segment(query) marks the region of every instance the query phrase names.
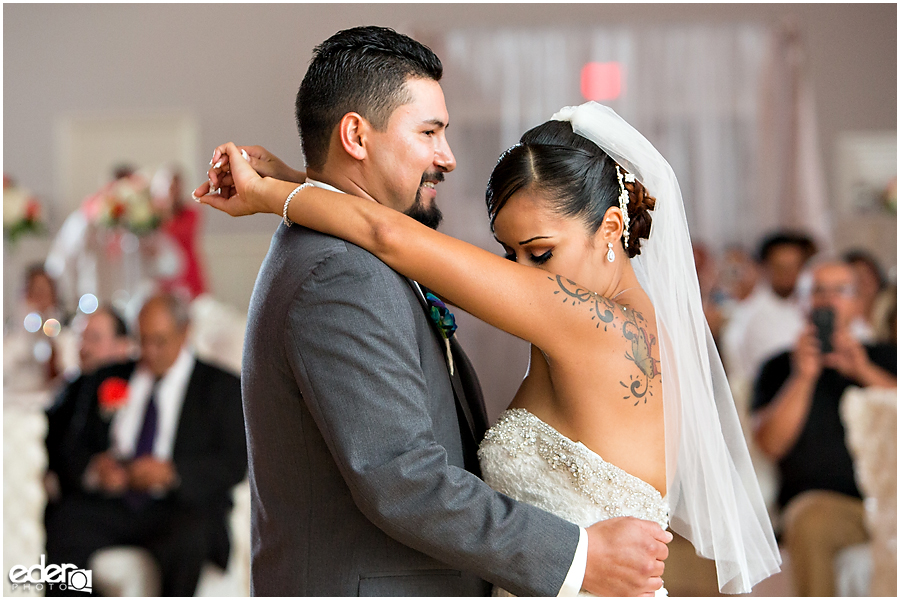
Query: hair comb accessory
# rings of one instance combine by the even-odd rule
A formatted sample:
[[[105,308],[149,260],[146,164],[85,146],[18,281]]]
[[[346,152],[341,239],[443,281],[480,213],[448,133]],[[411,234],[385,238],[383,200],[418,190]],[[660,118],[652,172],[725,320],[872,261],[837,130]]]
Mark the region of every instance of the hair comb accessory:
[[[625,182],[634,182],[635,179],[633,174],[629,173],[623,175],[623,172],[617,163],[616,170],[620,189],[619,200],[619,205],[623,215],[623,234],[625,247],[627,251],[629,240],[629,236],[630,218],[628,212],[629,195],[627,190],[624,185]]]

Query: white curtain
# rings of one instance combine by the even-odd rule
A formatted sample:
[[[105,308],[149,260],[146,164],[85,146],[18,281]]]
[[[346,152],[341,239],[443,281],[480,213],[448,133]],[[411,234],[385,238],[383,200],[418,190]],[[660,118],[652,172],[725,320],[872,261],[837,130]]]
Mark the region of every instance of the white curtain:
[[[654,143],[671,164],[681,185],[692,237],[715,251],[736,243],[752,249],[763,234],[780,227],[805,228],[828,247],[830,238],[820,156],[817,148],[813,98],[804,71],[801,40],[795,31],[752,24],[702,25],[616,26],[569,28],[452,29],[439,37],[420,35],[440,56],[446,69],[443,84],[451,119],[448,136],[459,166],[441,187],[439,199],[445,206],[451,203],[443,231],[494,251],[498,250],[487,225],[483,191],[497,157],[528,129],[543,122],[563,106],[582,104],[580,73],[587,62],[618,62],[622,70],[623,90],[617,99],[604,101]],[[464,317],[460,336],[481,375],[493,417],[509,402],[523,375],[528,347]],[[522,364],[511,370],[509,362]]]

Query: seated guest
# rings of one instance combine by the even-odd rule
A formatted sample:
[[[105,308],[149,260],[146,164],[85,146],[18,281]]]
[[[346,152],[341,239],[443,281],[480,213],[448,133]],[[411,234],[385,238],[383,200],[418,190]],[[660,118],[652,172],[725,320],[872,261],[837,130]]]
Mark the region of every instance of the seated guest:
[[[45,270],[41,264],[34,264],[26,269],[21,293],[5,322],[4,339],[4,387],[22,391],[51,390],[61,383],[63,373],[68,369],[74,369],[76,361],[73,341],[66,325],[66,320],[58,302],[56,282]]]
[[[833,596],[835,589],[833,563],[838,552],[844,547],[864,542],[868,537],[864,526],[862,501],[854,479],[853,463],[847,447],[839,410],[840,399],[848,386],[896,387],[897,345],[862,345],[852,334],[850,324],[856,312],[856,294],[853,269],[843,261],[818,264],[812,271],[808,302],[809,313],[803,330],[792,350],[778,355],[764,365],[756,382],[754,396],[754,436],[759,448],[777,463],[780,476],[779,504],[783,509],[783,540],[792,561],[796,590],[800,596]],[[833,325],[820,315],[830,310]]]
[[[247,473],[247,457],[239,378],[198,360],[186,345],[189,322],[187,305],[174,296],[155,296],[146,302],[137,317],[141,360],[104,367],[84,383],[73,418],[73,439],[59,469],[81,484],[78,492],[64,497],[47,522],[47,562],[54,564],[70,563],[85,569],[92,552],[109,546],[132,545],[146,548],[159,563],[163,595],[191,596],[195,591],[204,561],[208,559],[226,569],[229,551],[227,520],[231,505],[231,490]]]
[[[790,232],[778,232],[767,237],[762,241],[758,254],[763,276],[751,295],[734,308],[729,321],[722,332],[724,361],[730,380],[752,381],[756,376],[761,365],[774,355],[791,347],[802,327],[803,316],[795,294],[798,278],[805,264],[815,254],[815,244],[807,235]]]
[[[85,382],[101,367],[125,361],[129,358],[132,348],[132,344],[124,321],[110,306],[101,306],[93,313],[84,317],[84,327],[79,337],[79,373],[72,379],[66,382],[54,403],[47,411],[48,427],[46,441],[48,456],[48,476],[46,480],[48,496],[48,510],[52,509],[61,494],[80,486],[79,481],[59,480],[59,466],[62,458],[65,454],[65,442],[77,400]]]

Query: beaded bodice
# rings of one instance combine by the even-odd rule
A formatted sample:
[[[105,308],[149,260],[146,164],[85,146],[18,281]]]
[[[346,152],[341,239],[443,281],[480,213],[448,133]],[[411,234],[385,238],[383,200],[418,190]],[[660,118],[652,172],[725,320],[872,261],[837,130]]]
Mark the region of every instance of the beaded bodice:
[[[483,478],[491,487],[515,499],[538,507],[584,527],[605,519],[622,516],[630,516],[658,522],[665,529],[668,525],[667,502],[653,486],[607,462],[580,442],[574,442],[525,409],[510,409],[503,412],[496,424],[488,430],[478,452]]]

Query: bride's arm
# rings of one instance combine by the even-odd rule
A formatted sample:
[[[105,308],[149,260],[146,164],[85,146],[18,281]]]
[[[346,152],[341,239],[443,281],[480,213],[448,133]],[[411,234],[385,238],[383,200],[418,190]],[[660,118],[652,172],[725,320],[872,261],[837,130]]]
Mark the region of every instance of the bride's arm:
[[[621,330],[622,314],[611,301],[580,287],[574,282],[533,267],[523,266],[425,226],[404,214],[367,199],[308,186],[295,195],[290,204],[288,216],[295,223],[344,239],[370,251],[395,270],[421,283],[473,315],[520,338],[530,341],[551,355],[577,347],[585,340],[596,341],[597,331]],[[294,183],[259,177],[241,157],[238,149],[229,143],[228,149],[237,195],[227,199],[216,196],[205,196],[200,200],[234,216],[267,211],[281,216],[285,199],[298,186]]]

